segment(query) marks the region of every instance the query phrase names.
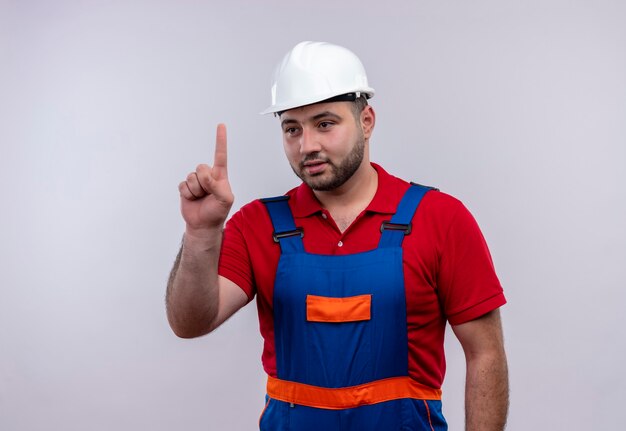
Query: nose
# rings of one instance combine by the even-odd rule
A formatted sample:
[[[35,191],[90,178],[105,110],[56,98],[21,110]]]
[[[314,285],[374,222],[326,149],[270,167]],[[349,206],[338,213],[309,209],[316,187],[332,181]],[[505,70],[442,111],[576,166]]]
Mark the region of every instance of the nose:
[[[318,137],[314,131],[307,127],[302,128],[302,133],[300,137],[300,153],[304,155],[313,153],[321,151],[321,146]]]

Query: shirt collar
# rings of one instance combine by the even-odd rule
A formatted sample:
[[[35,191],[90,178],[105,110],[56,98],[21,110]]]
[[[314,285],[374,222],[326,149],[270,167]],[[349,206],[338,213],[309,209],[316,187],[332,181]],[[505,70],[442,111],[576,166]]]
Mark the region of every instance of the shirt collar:
[[[409,185],[404,181],[387,173],[382,167],[374,163],[371,163],[378,175],[378,185],[377,190],[372,200],[365,211],[387,214],[394,214],[399,201]],[[320,203],[315,196],[312,189],[307,185],[303,183],[300,186],[289,192],[291,202],[290,205],[294,216],[298,218],[307,217],[322,211],[323,209]]]

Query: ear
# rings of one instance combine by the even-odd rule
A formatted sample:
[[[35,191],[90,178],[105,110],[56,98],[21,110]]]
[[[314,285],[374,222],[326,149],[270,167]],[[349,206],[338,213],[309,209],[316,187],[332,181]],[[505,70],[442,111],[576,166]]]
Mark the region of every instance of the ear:
[[[361,112],[360,117],[360,121],[364,136],[365,139],[369,139],[373,131],[375,124],[375,112],[371,106],[367,105]]]

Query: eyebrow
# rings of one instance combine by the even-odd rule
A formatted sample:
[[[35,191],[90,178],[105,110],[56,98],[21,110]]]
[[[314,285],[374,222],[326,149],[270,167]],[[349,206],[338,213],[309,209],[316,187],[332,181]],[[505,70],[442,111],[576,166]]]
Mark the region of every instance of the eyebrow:
[[[343,118],[342,117],[330,111],[324,111],[322,112],[317,114],[306,120],[310,121],[314,121],[319,120],[323,118],[328,118],[328,117],[332,118],[336,120],[340,120]],[[295,119],[291,119],[287,118],[281,122],[281,126],[288,124],[299,123]]]

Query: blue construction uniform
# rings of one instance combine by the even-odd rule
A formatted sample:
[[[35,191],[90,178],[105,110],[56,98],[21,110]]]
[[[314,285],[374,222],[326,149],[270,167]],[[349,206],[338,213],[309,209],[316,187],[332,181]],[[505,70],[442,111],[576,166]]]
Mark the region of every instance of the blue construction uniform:
[[[316,255],[305,252],[302,241],[303,231],[296,227],[286,197],[263,199],[274,226],[274,240],[280,243],[281,253],[276,274],[273,299],[277,376],[269,378],[267,404],[260,420],[260,430],[294,431],[377,430],[446,431],[447,425],[441,411],[440,390],[425,387],[409,378],[406,303],[401,242],[411,229],[411,219],[429,188],[413,184],[406,192],[391,220],[381,226],[382,233],[378,247],[370,251],[349,255]]]

